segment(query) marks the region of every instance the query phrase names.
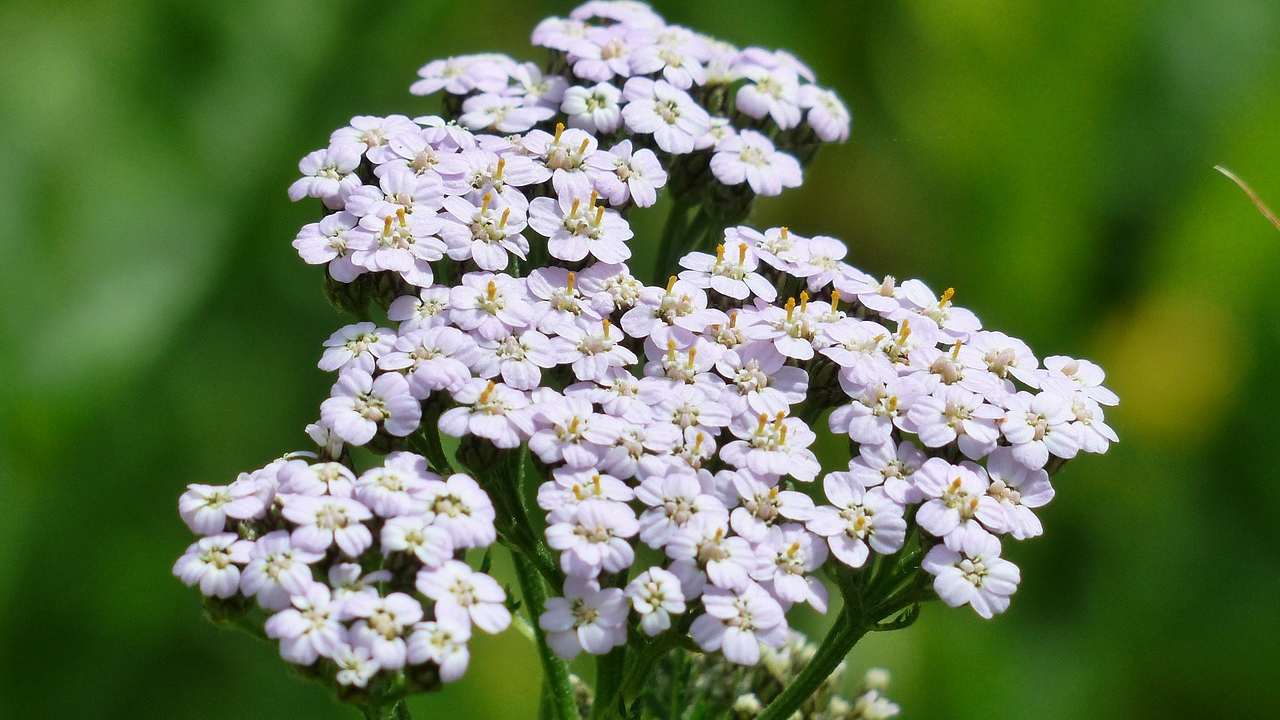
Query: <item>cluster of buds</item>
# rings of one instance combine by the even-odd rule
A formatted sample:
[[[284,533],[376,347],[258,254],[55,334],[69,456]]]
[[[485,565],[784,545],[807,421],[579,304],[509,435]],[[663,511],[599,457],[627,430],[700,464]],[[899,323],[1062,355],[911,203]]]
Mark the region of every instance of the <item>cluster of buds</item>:
[[[494,54],[452,58],[422,67],[414,94],[447,93],[442,116],[357,117],[302,161],[290,197],[319,199],[327,214],[301,229],[293,245],[306,263],[326,266],[328,297],[358,318],[326,339],[318,365],[336,379],[308,434],[316,443],[223,486],[191,485],[180,501],[181,516],[200,538],[175,565],[175,574],[207,596],[211,614],[261,628],[288,660],[368,706],[460,678],[473,631],[497,633],[511,624],[515,598],[485,572],[494,542],[511,550],[520,574],[521,601],[550,677],[563,679],[563,720],[577,710],[562,663],[584,653],[602,657],[595,702],[636,706],[671,653],[707,652],[706,662],[752,666],[804,653],[786,618],[796,604],[827,613],[833,587],[843,599],[836,635],[850,644],[864,631],[906,626],[931,597],[990,617],[1006,609],[1021,577],[1000,543],[1042,534],[1035,511],[1054,497],[1050,477],[1079,452],[1103,452],[1115,439],[1102,408],[1117,403],[1096,364],[1057,355],[1039,361],[1023,341],[982,327],[976,315],[918,281],[874,277],[846,263],[847,247],[836,238],[740,225],[755,197],[796,185],[817,144],[847,137],[849,113],[791,54],[728,45],[664,22],[639,2],[588,2],[567,18],[546,19],[534,32],[534,44],[552,50],[546,70]],[[673,198],[651,285],[632,270],[630,213],[654,204],[664,187]],[[858,701],[812,705],[810,717],[890,717],[897,709],[869,688]],[[848,469],[825,470],[812,449],[822,425],[850,440]],[[815,690],[842,658],[824,646],[812,668]],[[810,695],[775,691],[753,696],[792,712]],[[386,457],[360,471],[354,447]]]

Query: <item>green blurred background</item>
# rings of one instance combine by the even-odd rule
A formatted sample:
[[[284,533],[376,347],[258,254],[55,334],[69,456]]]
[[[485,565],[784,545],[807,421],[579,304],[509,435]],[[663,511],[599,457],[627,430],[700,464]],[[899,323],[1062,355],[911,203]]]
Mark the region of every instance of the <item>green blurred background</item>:
[[[1280,389],[1271,363],[1280,355],[1280,235],[1212,165],[1225,162],[1280,207],[1280,6],[1271,0],[1219,2],[792,2],[703,0],[656,3],[666,17],[735,42],[794,49],[855,109],[853,141],[823,151],[801,189],[760,205],[754,221],[844,237],[858,266],[949,286],[991,326],[1025,337],[1039,354],[1074,353],[1101,361],[1123,402],[1108,418],[1123,438],[1109,455],[1072,462],[1045,517],[1046,537],[1010,549],[1025,577],[1010,613],[993,622],[933,605],[912,629],[867,640],[849,659],[855,669],[884,664],[895,673],[891,694],[913,718],[1063,718],[1276,717],[1280,709],[1279,475],[1260,455],[1274,444]],[[314,366],[320,341],[343,321],[322,300],[318,273],[297,261],[288,242],[315,210],[286,201],[296,161],[354,114],[424,111],[430,106],[406,93],[417,66],[434,56],[494,49],[532,58],[526,34],[540,16],[569,11],[569,2],[108,2],[6,2],[0,13],[0,215],[4,220],[0,313],[0,669],[0,717],[354,718],[314,687],[289,679],[271,648],[202,623],[196,595],[170,577],[170,565],[190,539],[175,512],[184,483],[223,481],[298,446],[329,382]],[[413,703],[420,717],[530,717],[538,683],[533,652],[517,633],[475,642],[472,672],[448,693]]]

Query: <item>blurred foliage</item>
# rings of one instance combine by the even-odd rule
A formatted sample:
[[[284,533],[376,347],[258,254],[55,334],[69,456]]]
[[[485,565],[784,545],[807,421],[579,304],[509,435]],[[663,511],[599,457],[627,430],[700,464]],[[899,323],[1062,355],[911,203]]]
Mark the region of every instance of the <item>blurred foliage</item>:
[[[799,190],[759,206],[754,221],[844,237],[858,266],[949,286],[991,326],[1025,337],[1040,354],[1074,353],[1102,362],[1123,401],[1108,417],[1123,439],[1110,455],[1073,461],[1046,516],[1047,537],[1010,549],[1025,582],[1008,615],[993,622],[931,605],[914,628],[864,642],[849,659],[855,668],[884,664],[896,674],[892,694],[913,718],[1059,718],[1276,717],[1279,712],[1280,482],[1260,455],[1274,444],[1280,389],[1267,360],[1280,355],[1280,236],[1212,166],[1222,161],[1280,206],[1280,6],[1271,0],[1212,2],[771,2],[764,0],[656,2],[667,18],[737,42],[794,49],[856,112],[853,142],[824,151]],[[313,367],[321,338],[344,321],[323,303],[318,273],[296,261],[288,241],[315,210],[286,202],[296,160],[354,114],[426,110],[406,89],[418,65],[435,56],[494,49],[531,57],[526,34],[540,16],[569,10],[563,2],[139,2],[9,2],[0,7],[0,210],[6,228],[0,265],[0,409],[0,717],[353,718],[314,687],[291,681],[271,648],[202,623],[197,598],[168,574],[189,537],[174,509],[185,482],[222,482],[306,441],[301,431],[327,390],[327,378]],[[533,652],[517,632],[476,642],[472,670],[456,688],[413,705],[422,717],[531,717],[538,683]]]

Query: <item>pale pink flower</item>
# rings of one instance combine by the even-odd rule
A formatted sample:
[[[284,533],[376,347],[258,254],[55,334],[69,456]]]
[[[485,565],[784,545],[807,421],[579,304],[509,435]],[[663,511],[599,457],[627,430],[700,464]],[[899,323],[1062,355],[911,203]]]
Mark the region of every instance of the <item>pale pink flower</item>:
[[[746,182],[753,192],[762,196],[777,196],[786,188],[799,187],[802,183],[802,171],[799,163],[793,156],[777,151],[768,137],[753,130],[741,130],[733,137],[727,138],[717,145],[710,163],[711,169],[717,180],[726,185],[737,185]]]
[[[788,628],[783,609],[773,597],[756,583],[749,581],[736,590],[709,587],[701,599],[707,613],[696,618],[691,627],[691,634],[695,642],[706,652],[721,651],[730,662],[748,666],[758,664],[761,644],[771,647],[779,647],[786,641]]]
[[[1006,610],[1020,580],[1020,572],[1016,565],[999,557],[1001,548],[998,539],[976,527],[972,527],[963,533],[948,537],[946,544],[937,545],[930,549],[921,563],[923,569],[935,576],[934,588],[940,599],[949,606],[956,607],[968,604],[983,618],[990,618]]]
[[[367,507],[355,500],[347,498],[288,495],[282,497],[284,502],[282,512],[285,519],[295,525],[290,538],[293,545],[309,552],[322,553],[335,544],[346,556],[354,558],[362,554],[373,542],[372,534],[364,522],[373,518],[373,514]]]
[[[280,654],[287,661],[301,665],[311,665],[320,657],[333,657],[344,640],[345,630],[340,622],[339,603],[334,602],[328,587],[319,582],[308,582],[286,599],[282,609],[266,620],[265,629],[267,637],[280,640]]]
[[[332,389],[331,396],[321,404],[321,419],[349,444],[359,446],[369,442],[381,426],[390,435],[401,437],[409,435],[418,428],[421,417],[421,404],[412,395],[405,377],[397,373],[382,373],[375,379],[368,373],[358,369],[349,369],[342,372]]]
[[[615,647],[625,644],[627,635],[626,621],[628,613],[628,603],[623,591],[617,588],[601,588],[593,581],[570,577],[565,586],[565,596],[547,599],[546,609],[539,617],[539,625],[547,634],[547,643],[560,658],[571,660],[583,651],[593,655],[603,655]]]
[[[185,553],[178,559],[173,568],[173,573],[187,586],[198,586],[202,594],[209,597],[228,598],[236,594],[240,586],[241,567],[250,560],[251,543],[241,539],[234,533],[222,533],[203,537],[188,547]]]
[[[473,625],[490,634],[495,634],[504,630],[510,625],[511,615],[505,604],[506,595],[501,586],[490,576],[473,570],[462,561],[447,561],[440,569],[423,569],[416,575],[416,589],[435,602],[435,613],[437,621]]]

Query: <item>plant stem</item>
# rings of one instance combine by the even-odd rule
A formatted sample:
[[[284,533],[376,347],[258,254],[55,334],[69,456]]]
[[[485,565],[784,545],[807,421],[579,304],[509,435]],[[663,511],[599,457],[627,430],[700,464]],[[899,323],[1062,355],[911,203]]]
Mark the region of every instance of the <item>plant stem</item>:
[[[568,665],[555,655],[547,644],[545,635],[537,620],[543,611],[547,597],[546,590],[542,577],[530,558],[519,552],[513,552],[512,557],[521,589],[524,605],[532,624],[546,683],[546,691],[550,695],[551,716],[559,720],[579,720],[573,690],[570,683]]]
[[[618,701],[618,695],[622,688],[626,653],[626,646],[623,645],[598,658],[594,697],[595,697],[591,715],[592,720],[602,720],[613,716],[613,711]]]
[[[787,720],[806,702],[830,675],[867,630],[862,618],[852,616],[851,608],[845,607],[812,659],[782,692],[757,716],[757,720]]]
[[[683,242],[682,237],[688,222],[688,215],[692,206],[683,202],[673,197],[673,203],[663,229],[653,272],[653,284],[664,285],[665,278],[663,274],[669,272]]]
[[[372,703],[360,706],[360,710],[367,720],[411,720],[412,716],[408,710],[406,701],[401,699],[386,703]]]

